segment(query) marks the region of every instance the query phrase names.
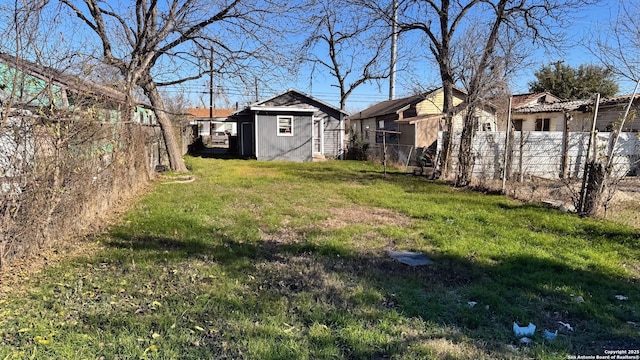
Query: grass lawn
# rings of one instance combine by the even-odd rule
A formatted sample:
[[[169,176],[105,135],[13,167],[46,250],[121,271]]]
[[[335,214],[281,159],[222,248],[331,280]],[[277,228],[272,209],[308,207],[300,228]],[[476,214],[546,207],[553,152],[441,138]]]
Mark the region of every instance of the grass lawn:
[[[604,355],[606,350],[640,350],[640,231],[623,225],[586,219],[497,196],[466,192],[395,172],[383,178],[381,166],[350,161],[300,164],[187,158],[196,180],[189,183],[159,183],[106,233],[86,241],[99,244],[94,251],[56,263],[22,281],[0,296],[0,359],[36,358],[75,359],[341,359],[567,359],[567,355]],[[385,256],[386,249],[423,251],[435,264],[412,269]],[[524,345],[513,335],[513,321],[525,326],[530,322],[538,326],[530,344]],[[543,330],[559,331],[555,341],[545,341]],[[568,323],[573,331],[559,324]]]

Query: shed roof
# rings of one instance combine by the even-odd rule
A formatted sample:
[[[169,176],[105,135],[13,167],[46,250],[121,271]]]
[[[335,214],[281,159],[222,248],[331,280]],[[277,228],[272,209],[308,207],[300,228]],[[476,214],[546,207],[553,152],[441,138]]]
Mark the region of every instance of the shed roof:
[[[341,113],[345,115],[349,115],[349,113],[344,110],[340,109],[339,108],[296,89],[291,88],[283,92],[266,99],[259,101],[254,103],[249,106],[251,108],[263,106],[267,103],[277,98],[290,93],[296,94],[305,98]],[[292,108],[297,106],[291,105],[285,105]]]

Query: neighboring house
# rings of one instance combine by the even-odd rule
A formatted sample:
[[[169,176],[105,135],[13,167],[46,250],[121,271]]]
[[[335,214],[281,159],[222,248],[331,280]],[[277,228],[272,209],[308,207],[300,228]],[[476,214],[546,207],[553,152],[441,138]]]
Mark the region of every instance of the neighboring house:
[[[440,88],[432,91],[399,99],[384,101],[349,117],[352,133],[364,143],[382,143],[382,135],[374,130],[387,130],[400,132],[400,134],[387,134],[386,142],[391,144],[410,145],[417,147],[429,147],[437,141],[438,131],[445,131],[444,117],[442,111],[444,100],[443,88]],[[478,120],[478,130],[483,131],[496,131],[496,124],[495,109],[492,105],[488,104],[483,108],[476,109],[476,116]],[[461,131],[463,122],[463,115],[462,110],[466,94],[463,90],[454,87],[453,104],[456,108],[453,119],[453,131]]]
[[[565,131],[567,127],[571,128],[576,123],[582,124],[591,123],[592,114],[584,112],[585,107],[592,102],[589,100],[576,100],[578,101],[557,102],[546,104],[539,104],[512,109],[512,123],[515,131]],[[576,131],[589,131],[577,129]]]
[[[262,160],[308,161],[321,157],[342,158],[345,140],[344,131],[344,120],[347,114],[342,110],[294,89],[290,89],[285,92],[265,100],[250,105],[232,115],[231,119],[237,123],[238,137],[238,154],[242,157],[252,157]]]
[[[512,110],[512,120],[515,131],[556,131],[587,132],[591,130],[594,115],[595,99],[567,101],[560,101],[555,99],[551,102],[537,102],[521,104],[517,104],[515,95]],[[596,129],[601,132],[607,132],[613,130],[619,122],[630,99],[629,95],[601,99],[599,106]],[[623,128],[624,132],[640,132],[640,122],[632,118],[627,119]],[[640,110],[640,95],[636,95],[632,107],[636,113]]]
[[[235,109],[219,109],[197,108],[190,108],[186,110],[187,114],[187,119],[191,125],[197,125],[198,129],[198,136],[210,136],[217,132],[225,132],[232,136],[237,136],[237,124],[232,121],[228,121],[229,116],[235,112]]]
[[[48,153],[54,149],[41,146],[47,142],[40,141],[36,144],[36,137],[46,138],[53,135],[49,128],[40,125],[58,123],[63,119],[71,117],[82,122],[96,121],[101,124],[117,123],[130,120],[143,125],[156,125],[155,113],[146,105],[135,100],[132,110],[127,103],[125,94],[111,87],[100,85],[40,64],[18,58],[5,53],[0,53],[0,109],[3,125],[0,131],[0,192],[5,193],[12,189],[18,189],[20,185],[11,182],[11,178],[16,177],[35,159],[37,152]],[[104,165],[113,159],[110,155],[117,147],[118,140],[106,136],[91,144],[90,153],[99,152]],[[150,158],[149,165],[153,166],[161,163],[166,152],[161,141],[146,144]],[[155,133],[159,129],[152,127],[146,127],[147,133]],[[127,113],[125,120],[121,116],[123,112]]]
[[[623,95],[600,100],[596,125],[596,129],[601,132],[608,132],[618,128],[621,121],[624,115],[625,110],[631,99],[631,95]],[[640,99],[640,94],[636,94],[633,99],[629,115],[622,129],[623,132],[640,132]],[[591,116],[586,124],[575,124],[572,131],[589,131],[592,123],[593,113],[593,100],[591,106],[587,106],[585,110],[591,111]],[[578,126],[582,129],[586,130],[578,130]]]
[[[107,86],[97,84],[43,65],[15,57],[5,53],[0,53],[0,102],[4,111],[7,106],[11,108],[20,107],[21,110],[29,110],[37,113],[45,109],[49,110],[74,109],[80,108],[94,112],[101,121],[120,121],[120,111],[125,108],[126,95],[118,90]],[[155,115],[150,107],[136,100],[132,119],[136,122],[148,125],[156,125]]]

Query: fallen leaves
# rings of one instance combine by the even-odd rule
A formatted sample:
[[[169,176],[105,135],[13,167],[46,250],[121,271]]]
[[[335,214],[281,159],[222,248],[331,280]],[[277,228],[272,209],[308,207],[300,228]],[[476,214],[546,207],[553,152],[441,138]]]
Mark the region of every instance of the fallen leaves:
[[[33,340],[38,343],[42,345],[47,345],[51,344],[52,341],[51,338],[46,338],[39,336],[35,336]]]

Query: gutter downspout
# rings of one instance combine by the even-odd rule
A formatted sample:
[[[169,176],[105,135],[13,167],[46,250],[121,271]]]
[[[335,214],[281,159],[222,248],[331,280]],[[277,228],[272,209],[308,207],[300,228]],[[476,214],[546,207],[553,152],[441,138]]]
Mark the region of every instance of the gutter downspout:
[[[254,132],[253,136],[254,146],[255,147],[254,150],[255,154],[254,154],[257,160],[259,159],[258,154],[258,148],[259,150],[258,141],[258,126],[257,122],[258,118],[258,112],[256,111],[254,111]]]
[[[345,138],[344,115],[344,114],[340,113],[339,128],[340,128],[339,139],[340,143],[339,150],[339,156],[340,160],[344,160],[344,154],[345,148],[344,144]]]

